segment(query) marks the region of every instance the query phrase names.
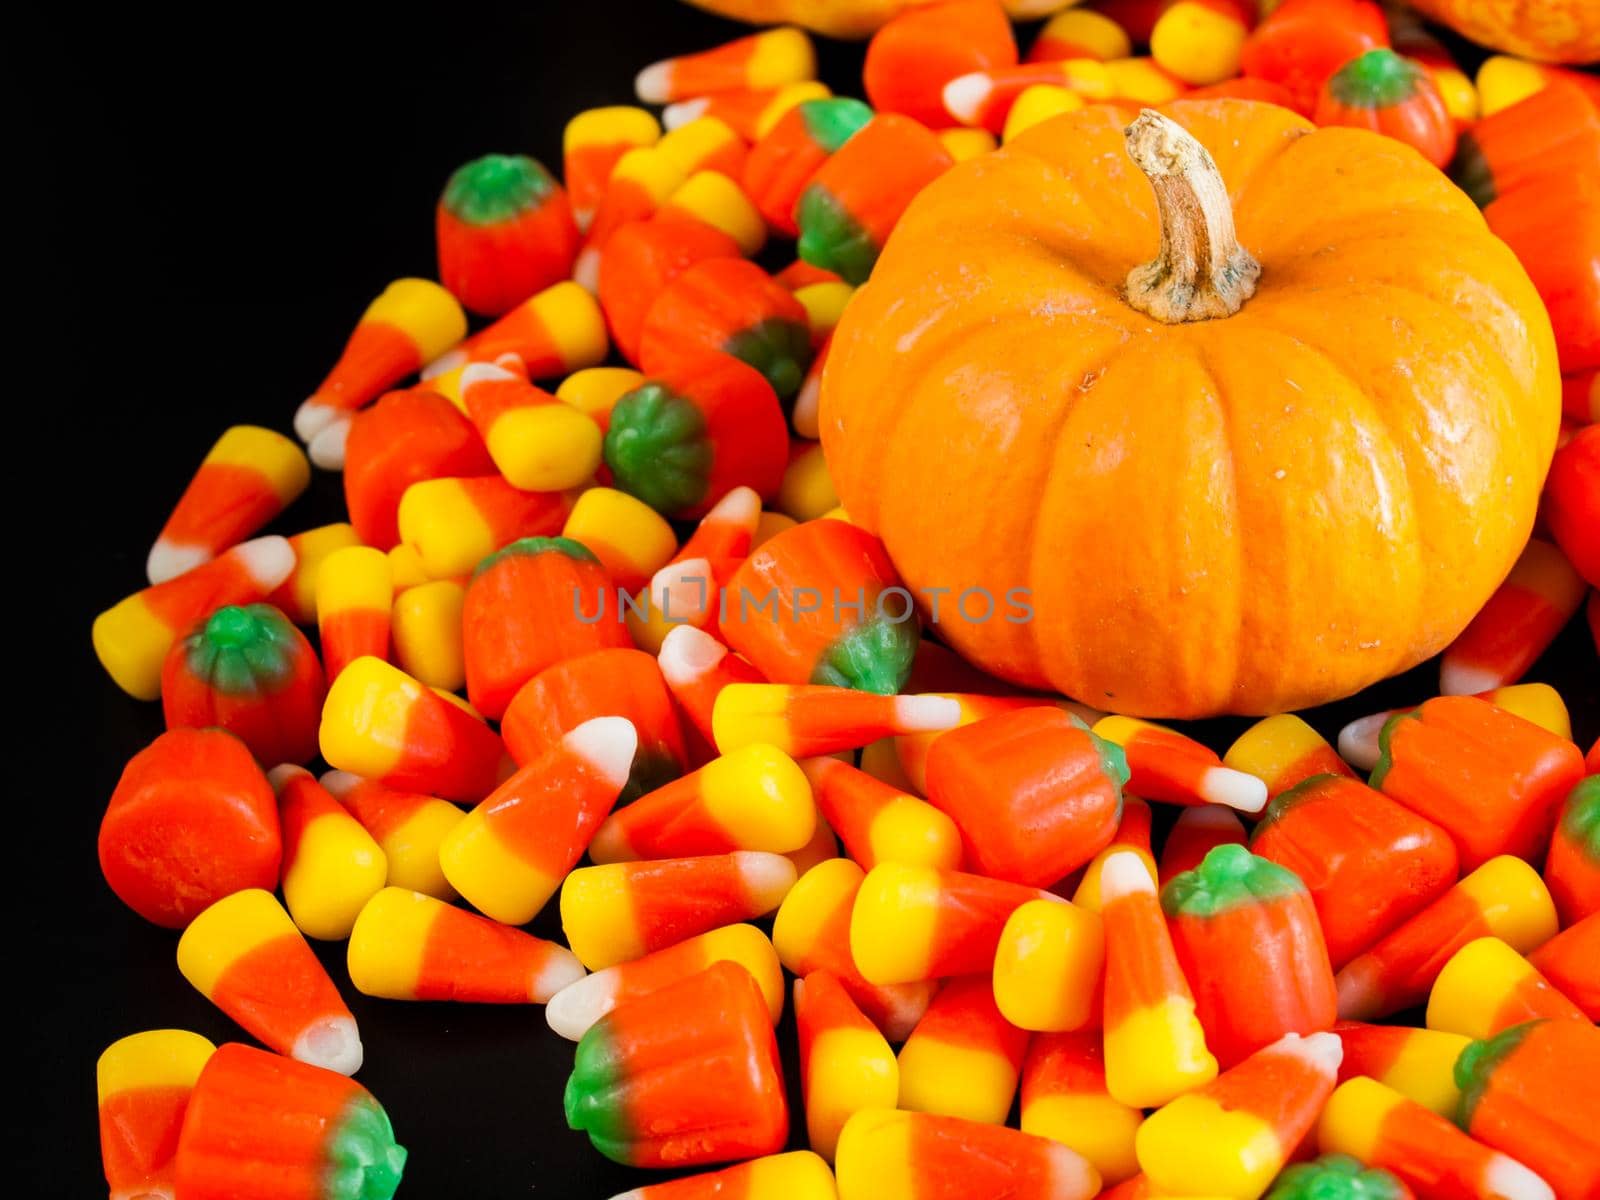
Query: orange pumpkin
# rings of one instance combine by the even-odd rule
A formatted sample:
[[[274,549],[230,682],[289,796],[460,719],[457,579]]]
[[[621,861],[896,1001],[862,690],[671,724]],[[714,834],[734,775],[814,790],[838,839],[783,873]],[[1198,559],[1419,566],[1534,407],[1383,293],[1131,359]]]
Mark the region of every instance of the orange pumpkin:
[[[759,25],[794,24],[831,37],[844,38],[864,38],[903,11],[936,0],[687,0],[691,4],[719,15]],[[1074,0],[1004,0],[1004,6],[1010,18],[1020,21],[1038,19],[1078,2]]]
[[[1550,322],[1525,272],[1468,199],[1410,148],[1364,130],[1313,127],[1278,106],[1228,99],[1173,103],[1170,120],[1147,111],[1126,133],[1112,110],[1096,106],[1046,122],[997,152],[955,167],[916,197],[836,330],[822,386],[821,434],[839,496],[852,520],[879,534],[907,584],[925,598],[944,587],[940,638],[1001,677],[1130,714],[1177,717],[1286,711],[1343,696],[1432,655],[1457,635],[1509,570],[1528,535],[1557,434],[1560,388]],[[1031,620],[1000,606],[987,621],[982,603],[951,604],[968,587],[999,597],[1026,587]]]
[[[1568,63],[1587,63],[1600,59],[1600,5],[1590,0],[1411,0],[1411,6],[1423,15],[1452,28],[1468,38],[1495,49],[1541,61]]]

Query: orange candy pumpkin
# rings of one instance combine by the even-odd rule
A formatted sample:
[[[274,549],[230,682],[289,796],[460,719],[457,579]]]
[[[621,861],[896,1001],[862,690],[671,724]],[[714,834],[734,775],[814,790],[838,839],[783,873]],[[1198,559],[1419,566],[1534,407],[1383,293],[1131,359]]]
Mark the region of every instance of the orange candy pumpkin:
[[[1097,106],[1044,123],[997,152],[954,168],[916,197],[836,330],[822,387],[821,432],[837,493],[853,521],[877,533],[912,589],[1027,589],[1031,620],[942,621],[944,639],[978,665],[1020,684],[1052,687],[1100,708],[1166,717],[1289,711],[1346,695],[1436,653],[1461,630],[1507,572],[1527,538],[1556,438],[1560,395],[1551,325],[1527,275],[1466,198],[1415,153],[1367,130],[1318,129],[1279,107],[1227,99],[1171,104],[1171,119],[1147,112],[1126,133],[1114,112]]]

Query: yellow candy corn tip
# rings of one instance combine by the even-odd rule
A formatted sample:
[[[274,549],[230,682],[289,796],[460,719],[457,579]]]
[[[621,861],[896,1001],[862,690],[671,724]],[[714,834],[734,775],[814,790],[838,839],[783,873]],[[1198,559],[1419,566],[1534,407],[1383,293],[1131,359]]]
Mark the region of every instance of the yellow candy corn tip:
[[[1494,1027],[1495,1011],[1509,990],[1520,981],[1533,974],[1533,969],[1526,959],[1497,937],[1482,937],[1467,943],[1448,960],[1435,980],[1426,1008],[1425,1024],[1428,1029],[1460,1034],[1475,1039],[1487,1038],[1497,1031]]]
[[[882,862],[869,871],[862,881],[850,916],[850,949],[858,969],[866,980],[879,985],[916,982],[927,978],[929,953],[934,940],[942,882],[936,869]]]
[[[502,415],[491,429],[485,443],[505,479],[525,491],[560,491],[583,484],[593,476],[600,463],[603,437],[597,424],[584,413],[566,404],[550,404],[516,410]]]

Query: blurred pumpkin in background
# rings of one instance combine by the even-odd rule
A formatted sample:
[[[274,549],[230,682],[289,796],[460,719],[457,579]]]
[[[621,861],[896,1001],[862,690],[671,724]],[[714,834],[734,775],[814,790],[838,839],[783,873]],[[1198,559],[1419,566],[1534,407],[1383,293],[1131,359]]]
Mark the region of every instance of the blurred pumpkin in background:
[[[852,520],[878,533],[930,619],[929,589],[940,589],[939,635],[982,669],[1122,713],[1180,718],[1287,711],[1340,698],[1436,653],[1459,633],[1507,573],[1527,539],[1557,435],[1560,384],[1550,321],[1526,273],[1468,198],[1412,149],[1364,129],[1319,129],[1277,106],[1230,99],[1178,102],[1130,127],[1114,110],[1097,106],[1043,123],[998,152],[955,167],[916,197],[836,329],[822,385],[821,433],[837,492]],[[1020,619],[1006,593],[1021,588],[1032,618]]]
[[[1560,63],[1589,63],[1600,59],[1600,4],[1593,0],[1410,0],[1412,7],[1426,17],[1436,21],[1485,46],[1535,60]]]
[[[851,39],[866,37],[904,10],[937,0],[687,0],[693,5],[719,15],[759,25],[794,24],[831,37]],[[1030,20],[1044,17],[1076,4],[1079,0],[1002,0],[1004,7],[1013,20]]]

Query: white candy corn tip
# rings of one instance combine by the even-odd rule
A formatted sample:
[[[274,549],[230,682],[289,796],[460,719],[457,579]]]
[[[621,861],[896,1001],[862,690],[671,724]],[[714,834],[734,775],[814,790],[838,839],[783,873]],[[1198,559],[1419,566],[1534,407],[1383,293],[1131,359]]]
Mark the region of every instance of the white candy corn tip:
[[[930,694],[897,696],[893,698],[894,720],[901,733],[908,734],[945,731],[955,728],[963,718],[960,702],[950,697]]]
[[[307,447],[308,457],[314,465],[324,470],[337,471],[342,470],[345,462],[347,441],[352,422],[350,418],[343,417],[327,425],[311,439]]]
[[[342,798],[354,790],[363,780],[361,776],[349,771],[334,769],[326,772],[321,776],[319,782],[321,786],[336,798]]]
[[[791,416],[791,420],[795,430],[801,437],[816,440],[820,435],[820,380],[817,376],[808,375],[803,382],[796,396]]]
[[[754,913],[758,915],[770,912],[778,907],[796,882],[798,872],[793,862],[786,855],[756,851],[737,851],[732,856]]]
[[[422,368],[419,373],[419,378],[425,380],[438,376],[466,364],[469,360],[467,352],[459,348],[455,348],[444,353]]]
[[[546,1003],[558,994],[586,976],[586,970],[575,954],[563,947],[554,947],[548,959],[532,977],[529,988],[530,1001],[534,1003]]]
[[[669,132],[684,126],[706,114],[710,101],[706,98],[694,98],[668,105],[662,112],[662,127]]]
[[[697,626],[711,609],[715,584],[709,559],[699,557],[667,565],[657,572],[650,584],[651,599],[663,615],[674,622],[688,622]]]
[[[310,443],[313,438],[342,414],[343,410],[320,401],[314,396],[304,401],[297,410],[293,422],[294,431],[303,443]]]
[[[276,589],[293,573],[296,562],[296,554],[291,544],[282,536],[272,535],[241,543],[228,553],[236,556],[241,566],[263,593],[268,593]]]
[[[1102,1179],[1097,1169],[1079,1153],[1064,1144],[1049,1139],[1046,1153],[1050,1183],[1039,1194],[1061,1200],[1080,1200],[1097,1195],[1101,1191]]]
[[[715,638],[701,630],[686,624],[672,628],[663,639],[658,655],[658,666],[669,685],[679,687],[691,685],[714,668],[728,653],[727,648]]]
[[[1124,850],[1109,855],[1101,866],[1100,883],[1101,900],[1103,905],[1125,896],[1143,893],[1154,894],[1156,889],[1148,869],[1137,853]]]
[[[1335,1078],[1343,1059],[1342,1041],[1336,1032],[1322,1031],[1305,1035],[1289,1032],[1265,1049],[1269,1052],[1295,1058],[1318,1069],[1330,1079]]]
[[[581,287],[592,295],[598,295],[600,260],[600,251],[595,246],[587,246],[580,250],[574,261],[572,279]]]
[[[519,375],[496,362],[474,362],[464,368],[460,377],[460,391],[463,396],[474,387],[483,383],[525,380],[525,376]]]
[[[161,537],[152,547],[147,558],[147,579],[152,585],[162,583],[179,576],[213,559],[212,553],[207,547],[175,543]]]
[[[1378,1014],[1382,1002],[1375,968],[1370,959],[1362,957],[1351,961],[1337,972],[1335,978],[1338,1017],[1345,1020],[1367,1020]]]
[[[1176,824],[1191,830],[1220,831],[1243,831],[1243,826],[1231,807],[1215,804],[1184,808],[1177,817]]]
[[[672,60],[662,60],[650,64],[639,71],[635,78],[635,93],[640,102],[654,105],[665,104],[671,97],[671,79],[673,68]]]
[[[1458,696],[1473,695],[1498,688],[1508,682],[1501,674],[1480,666],[1453,660],[1447,653],[1441,661],[1440,676],[1440,694]]]
[[[343,1075],[353,1075],[362,1065],[364,1054],[356,1024],[353,1018],[341,1016],[321,1019],[306,1028],[296,1040],[291,1051],[291,1057],[307,1064],[324,1068]]]
[[[1485,1195],[1505,1200],[1554,1200],[1555,1193],[1550,1185],[1534,1171],[1507,1155],[1496,1152],[1485,1166],[1483,1177],[1483,1187]]]
[[[283,789],[290,781],[299,776],[309,776],[310,772],[298,765],[290,763],[285,763],[274,767],[267,772],[267,778],[274,791],[275,795],[280,795]]]
[[[1369,771],[1375,767],[1380,756],[1379,735],[1384,725],[1393,714],[1393,709],[1356,719],[1343,727],[1337,736],[1337,748],[1339,755],[1358,770]]]
[[[553,1031],[562,1037],[575,1042],[581,1039],[584,1033],[613,1007],[616,990],[615,967],[579,978],[551,996],[546,1005],[545,1012],[547,1023]]]
[[[637,731],[628,719],[617,716],[605,716],[585,721],[563,737],[564,748],[585,761],[619,792],[627,781],[638,745]]]
[[[942,93],[943,102],[947,112],[956,120],[967,125],[975,124],[982,106],[992,90],[992,82],[983,72],[974,72],[950,80],[945,86]]]
[[[1210,803],[1220,804],[1242,812],[1253,814],[1261,812],[1268,800],[1268,791],[1265,782],[1254,776],[1228,767],[1210,767],[1202,775],[1197,790],[1200,796]]]
[[[713,506],[702,520],[702,524],[742,525],[753,531],[758,522],[762,506],[761,497],[753,488],[741,485],[731,489]]]

